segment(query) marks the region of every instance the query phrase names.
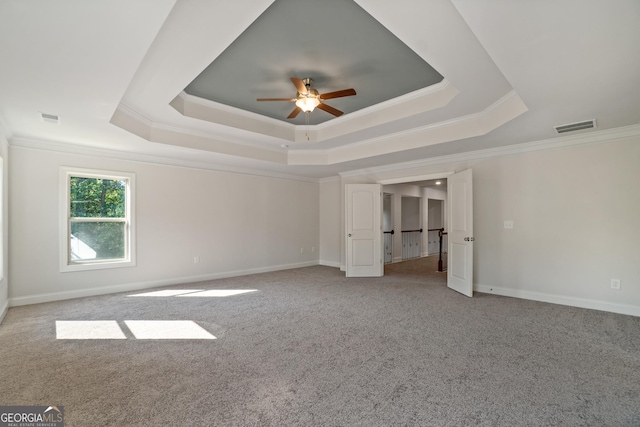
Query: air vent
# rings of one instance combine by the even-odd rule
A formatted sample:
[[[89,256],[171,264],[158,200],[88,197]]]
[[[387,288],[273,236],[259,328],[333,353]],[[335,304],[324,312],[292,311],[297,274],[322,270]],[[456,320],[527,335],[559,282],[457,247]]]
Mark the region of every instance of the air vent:
[[[60,120],[60,116],[51,114],[43,113],[41,111],[40,115],[42,120],[45,122],[51,123],[58,124]]]
[[[558,134],[580,130],[592,128],[596,127],[595,119],[591,120],[578,122],[554,127]]]

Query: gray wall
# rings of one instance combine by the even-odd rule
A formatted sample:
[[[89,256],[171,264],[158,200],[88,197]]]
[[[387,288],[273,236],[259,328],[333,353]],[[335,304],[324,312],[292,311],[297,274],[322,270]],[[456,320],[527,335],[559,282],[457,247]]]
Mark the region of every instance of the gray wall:
[[[319,237],[320,245],[319,260],[320,264],[336,267],[340,267],[340,258],[342,239],[340,226],[342,217],[341,204],[341,186],[339,178],[324,180],[320,181],[320,206],[322,206],[319,215],[320,220],[319,229]]]
[[[317,264],[319,249],[319,183],[262,177],[242,174],[162,165],[10,146],[11,165],[9,178],[10,208],[9,272],[11,280],[9,288],[10,305],[15,305],[162,285]],[[59,168],[65,166],[129,172],[136,173],[137,267],[61,273],[59,266]],[[194,256],[199,256],[199,264],[193,263]]]
[[[378,172],[368,171],[360,175],[347,174],[342,177],[343,184],[354,182],[377,182],[381,180],[451,172],[472,168],[474,179],[474,287],[480,291],[624,313],[640,315],[640,195],[638,184],[640,180],[640,138],[636,136],[612,141],[600,141],[542,150],[447,163]],[[609,284],[612,278],[621,279],[621,290],[612,290]],[[511,231],[503,228],[504,220],[514,220],[514,227]]]
[[[412,230],[421,228],[421,205],[421,199],[416,197],[411,197],[403,196],[401,200],[401,211],[402,217],[401,224],[402,230]]]
[[[0,268],[1,272],[0,277],[0,323],[8,311],[9,302],[8,255],[8,198],[8,169],[9,171],[8,143],[6,139],[2,134],[2,130],[0,127],[0,155],[2,168],[2,172],[0,176],[1,181],[0,188],[2,196],[0,198],[1,202],[0,215],[0,234],[2,237],[0,240]]]

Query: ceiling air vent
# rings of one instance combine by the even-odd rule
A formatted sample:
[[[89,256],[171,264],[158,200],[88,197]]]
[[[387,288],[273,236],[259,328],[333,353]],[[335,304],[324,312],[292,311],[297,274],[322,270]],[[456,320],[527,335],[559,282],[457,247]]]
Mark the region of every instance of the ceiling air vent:
[[[596,127],[595,119],[579,122],[563,125],[557,126],[553,126],[558,134],[580,130],[592,128]]]
[[[43,113],[41,111],[40,115],[42,120],[45,122],[51,123],[58,124],[60,120],[60,116],[51,114]]]

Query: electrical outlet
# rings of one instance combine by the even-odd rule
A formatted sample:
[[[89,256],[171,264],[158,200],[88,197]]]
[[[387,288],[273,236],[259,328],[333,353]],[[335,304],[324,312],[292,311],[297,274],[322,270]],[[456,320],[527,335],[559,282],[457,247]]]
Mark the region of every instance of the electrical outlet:
[[[198,264],[199,262],[199,256],[194,256],[193,260],[194,264]]]
[[[620,279],[611,279],[611,284],[610,282],[611,289],[614,289],[619,290],[621,285],[621,283]]]
[[[504,229],[513,229],[514,227],[514,222],[511,220],[505,220],[504,223]]]

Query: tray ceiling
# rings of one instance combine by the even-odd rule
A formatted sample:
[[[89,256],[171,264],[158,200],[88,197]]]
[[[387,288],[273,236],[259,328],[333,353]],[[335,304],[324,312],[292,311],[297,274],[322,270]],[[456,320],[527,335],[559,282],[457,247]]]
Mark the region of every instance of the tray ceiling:
[[[639,125],[640,117],[640,56],[635,54],[640,36],[640,3],[635,0],[567,0],[560,2],[508,2],[489,0],[356,0],[243,0],[231,2],[197,2],[178,0],[16,1],[0,2],[0,53],[6,66],[0,69],[0,130],[12,144],[45,147],[54,145],[75,152],[90,149],[150,159],[163,159],[301,177],[325,177],[353,170],[561,138],[553,126],[595,119],[598,127],[574,132],[572,136]],[[293,96],[289,77],[312,77],[321,92],[353,87],[359,95],[326,102],[346,113],[335,119],[322,111],[313,111],[314,122],[283,120],[293,106],[253,102],[256,97]],[[202,93],[194,90],[198,76],[220,71],[225,79],[203,84]],[[442,79],[432,85],[425,67],[434,69]],[[60,116],[57,125],[42,120],[42,114]]]

